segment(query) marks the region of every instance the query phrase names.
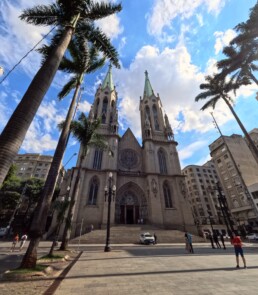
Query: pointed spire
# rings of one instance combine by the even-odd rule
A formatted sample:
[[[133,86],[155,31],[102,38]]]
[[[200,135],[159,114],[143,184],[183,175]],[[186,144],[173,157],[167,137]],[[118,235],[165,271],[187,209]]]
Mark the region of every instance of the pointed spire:
[[[104,80],[102,85],[102,89],[105,89],[107,86],[110,90],[110,91],[114,90],[114,86],[113,82],[111,68],[112,70],[112,66],[110,63],[108,72]]]
[[[149,97],[153,95],[154,93],[151,85],[149,79],[147,69],[145,72],[145,80],[144,93],[143,97]]]

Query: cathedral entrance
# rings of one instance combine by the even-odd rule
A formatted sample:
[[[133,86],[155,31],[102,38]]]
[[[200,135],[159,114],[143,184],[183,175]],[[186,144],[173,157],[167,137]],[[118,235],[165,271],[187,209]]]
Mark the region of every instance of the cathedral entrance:
[[[142,219],[146,222],[147,220],[147,207],[146,200],[141,190],[137,187],[132,187],[132,183],[129,190],[128,185],[127,185],[120,190],[119,189],[118,195],[116,200],[115,213],[115,219],[116,223],[121,224],[137,224],[141,218]]]

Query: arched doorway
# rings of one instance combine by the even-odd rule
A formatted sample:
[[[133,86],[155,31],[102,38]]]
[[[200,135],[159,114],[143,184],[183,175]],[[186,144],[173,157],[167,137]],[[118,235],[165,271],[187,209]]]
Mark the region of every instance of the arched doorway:
[[[147,204],[146,199],[143,192],[139,187],[139,186],[131,182],[130,182],[119,189],[116,200],[115,211],[115,222],[118,224],[137,224],[139,220],[143,220],[144,223],[146,223],[148,219],[147,208]]]

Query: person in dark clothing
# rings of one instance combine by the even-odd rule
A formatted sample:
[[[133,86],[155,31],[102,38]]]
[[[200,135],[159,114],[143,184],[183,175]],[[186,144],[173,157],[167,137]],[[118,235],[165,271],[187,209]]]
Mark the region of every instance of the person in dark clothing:
[[[157,237],[155,233],[153,235],[154,239],[154,243],[157,244]]]
[[[222,243],[224,249],[226,250],[225,242],[224,241],[224,237],[222,233],[220,235],[220,239]]]
[[[221,248],[221,246],[219,242],[218,237],[216,233],[214,233],[213,236],[214,243],[216,244],[217,248]]]
[[[211,243],[212,248],[215,249],[212,235],[210,233],[208,237]]]

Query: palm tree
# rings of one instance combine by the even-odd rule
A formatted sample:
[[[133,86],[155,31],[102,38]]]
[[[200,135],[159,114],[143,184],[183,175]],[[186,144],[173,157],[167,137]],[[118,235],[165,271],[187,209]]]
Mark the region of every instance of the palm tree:
[[[216,103],[221,99],[226,103],[236,120],[245,136],[248,143],[249,147],[252,152],[254,157],[258,164],[258,151],[255,145],[250,136],[246,130],[244,126],[235,112],[231,104],[232,100],[228,94],[230,91],[235,90],[241,86],[243,82],[241,80],[238,86],[231,81],[227,82],[223,79],[219,79],[216,75],[212,76],[205,76],[206,83],[200,84],[200,89],[205,91],[196,96],[195,100],[197,103],[200,99],[204,99],[211,98],[203,106],[200,110],[204,110],[210,107],[215,108]]]
[[[235,30],[240,33],[230,42],[230,46],[225,47],[223,51],[227,58],[223,60],[218,62],[218,68],[222,70],[220,76],[224,78],[229,74],[233,75],[232,78],[237,80],[244,78],[253,80],[258,86],[258,81],[254,75],[253,72],[258,70],[258,66],[254,63],[258,60],[258,2],[252,9],[248,20],[237,25],[235,28]]]
[[[73,121],[71,124],[71,132],[73,136],[77,138],[81,145],[80,157],[78,170],[73,187],[71,193],[71,200],[67,215],[68,221],[72,222],[73,214],[73,210],[77,195],[80,183],[80,177],[82,166],[83,161],[86,155],[89,146],[95,146],[101,149],[106,149],[107,145],[105,141],[103,136],[97,133],[97,131],[101,123],[99,119],[91,121],[82,113],[78,116],[78,121]],[[70,234],[69,229],[69,223],[66,223],[65,228],[63,234],[62,242],[60,250],[66,250],[68,245],[69,237]]]
[[[48,255],[49,257],[53,256],[53,253],[55,245],[58,239],[60,228],[65,219],[65,214],[67,209],[68,209],[70,201],[66,198],[63,199],[55,201],[53,208],[56,213],[56,219],[57,223],[55,232],[55,236],[51,247]],[[66,222],[68,222],[67,220]]]
[[[244,85],[251,84],[251,80],[255,82],[258,86],[258,81],[255,76],[253,72],[258,70],[258,66],[254,62],[258,60],[258,56],[257,45],[256,47],[252,44],[248,43],[240,47],[241,49],[236,48],[232,45],[228,46],[223,49],[223,53],[228,57],[222,60],[217,63],[217,67],[222,70],[218,77],[224,79],[227,75],[231,75],[231,79],[237,83],[239,83],[241,80],[244,81]]]
[[[44,96],[49,88],[73,35],[77,35],[86,39],[93,43],[96,48],[103,53],[105,57],[109,58],[114,65],[119,67],[116,49],[111,45],[110,41],[102,31],[94,25],[94,21],[111,15],[122,10],[121,4],[115,4],[100,2],[95,2],[91,0],[75,0],[71,1],[63,0],[56,0],[55,3],[47,5],[40,5],[30,9],[24,10],[20,18],[31,24],[49,26],[56,26],[58,29],[58,35],[53,38],[51,54],[47,58],[38,71],[17,107],[8,122],[1,134],[0,139],[0,186],[6,175],[14,157],[18,152],[28,129],[42,101]]]
[[[104,65],[105,58],[98,58],[98,52],[94,46],[90,45],[86,42],[75,37],[69,45],[69,56],[64,56],[59,68],[62,70],[73,74],[68,82],[64,86],[58,96],[61,99],[69,94],[72,89],[75,89],[73,97],[64,123],[62,127],[62,131],[57,145],[51,165],[45,184],[44,189],[39,200],[30,230],[30,234],[31,240],[28,248],[22,262],[21,267],[26,268],[35,267],[37,257],[35,255],[40,238],[44,232],[47,219],[47,215],[49,210],[56,183],[61,165],[62,160],[68,140],[70,130],[70,126],[75,112],[76,103],[79,91],[85,75],[86,74],[92,73]],[[49,53],[49,47],[44,47],[41,51],[45,59]]]

